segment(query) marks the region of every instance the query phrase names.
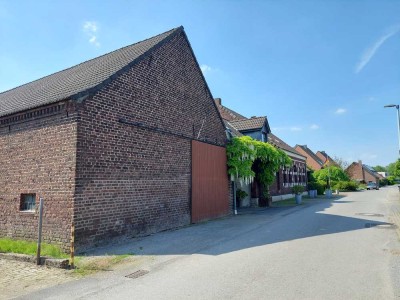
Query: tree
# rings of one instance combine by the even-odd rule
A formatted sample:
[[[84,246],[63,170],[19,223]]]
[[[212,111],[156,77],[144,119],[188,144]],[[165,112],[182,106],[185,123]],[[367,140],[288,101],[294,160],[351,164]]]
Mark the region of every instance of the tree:
[[[387,168],[379,165],[378,165],[374,167],[373,167],[375,171],[380,172],[387,172]]]
[[[396,162],[392,162],[394,163],[390,163],[386,168],[389,176],[396,176],[394,175],[395,173],[395,168]]]
[[[329,180],[331,181],[330,183],[334,182],[343,181],[349,181],[349,178],[347,174],[339,167],[333,166],[328,167],[314,172],[313,175],[317,182],[325,182],[329,189]]]
[[[394,174],[393,175],[398,178],[400,177],[400,159],[398,159],[395,164]]]
[[[350,164],[349,162],[340,157],[336,156],[333,157],[334,162],[336,162],[336,163],[342,170],[346,170],[347,168]]]

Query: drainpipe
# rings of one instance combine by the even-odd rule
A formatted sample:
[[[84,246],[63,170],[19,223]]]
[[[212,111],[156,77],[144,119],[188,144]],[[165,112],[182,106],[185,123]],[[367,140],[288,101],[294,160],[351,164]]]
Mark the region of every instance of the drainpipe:
[[[233,203],[234,211],[234,215],[237,215],[236,199],[236,185],[235,181],[232,181],[233,185]]]

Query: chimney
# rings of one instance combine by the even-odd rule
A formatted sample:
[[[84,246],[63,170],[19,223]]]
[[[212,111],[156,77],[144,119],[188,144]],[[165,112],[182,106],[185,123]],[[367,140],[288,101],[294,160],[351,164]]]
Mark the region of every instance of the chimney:
[[[358,160],[358,164],[362,165],[362,161],[360,160]]]
[[[258,118],[255,116],[251,116],[251,119]]]
[[[221,102],[222,104],[221,99],[222,98],[215,98],[214,100],[217,105],[222,105]]]

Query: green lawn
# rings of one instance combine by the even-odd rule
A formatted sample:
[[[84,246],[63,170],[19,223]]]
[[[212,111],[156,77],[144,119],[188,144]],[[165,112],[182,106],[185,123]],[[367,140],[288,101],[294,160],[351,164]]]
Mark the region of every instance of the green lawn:
[[[28,241],[9,239],[11,238],[0,238],[0,252],[13,253],[25,254],[32,255],[36,255],[37,243]],[[41,256],[46,256],[56,258],[68,258],[68,255],[64,254],[58,246],[52,245],[45,243],[41,243]]]
[[[94,257],[86,256],[75,256],[75,266],[74,273],[81,275],[86,275],[101,271],[110,270],[112,267],[133,256],[135,254],[131,253],[130,254],[114,255],[106,255]],[[14,253],[32,255],[36,255],[37,244],[34,242],[20,240],[16,240],[8,238],[0,238],[0,252],[9,253]],[[45,243],[41,243],[41,256],[45,256],[47,257],[68,259],[69,255],[63,253],[59,247]]]

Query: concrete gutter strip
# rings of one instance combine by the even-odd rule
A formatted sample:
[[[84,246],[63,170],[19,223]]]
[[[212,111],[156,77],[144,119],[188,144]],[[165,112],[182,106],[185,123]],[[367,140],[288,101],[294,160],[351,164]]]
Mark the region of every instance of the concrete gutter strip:
[[[45,257],[41,257],[40,265],[45,265],[49,267],[52,267],[64,269],[68,269],[69,267],[69,260],[67,259],[57,259]],[[36,263],[36,257],[31,255],[12,253],[0,253],[0,259],[14,260],[19,261],[32,263]]]

